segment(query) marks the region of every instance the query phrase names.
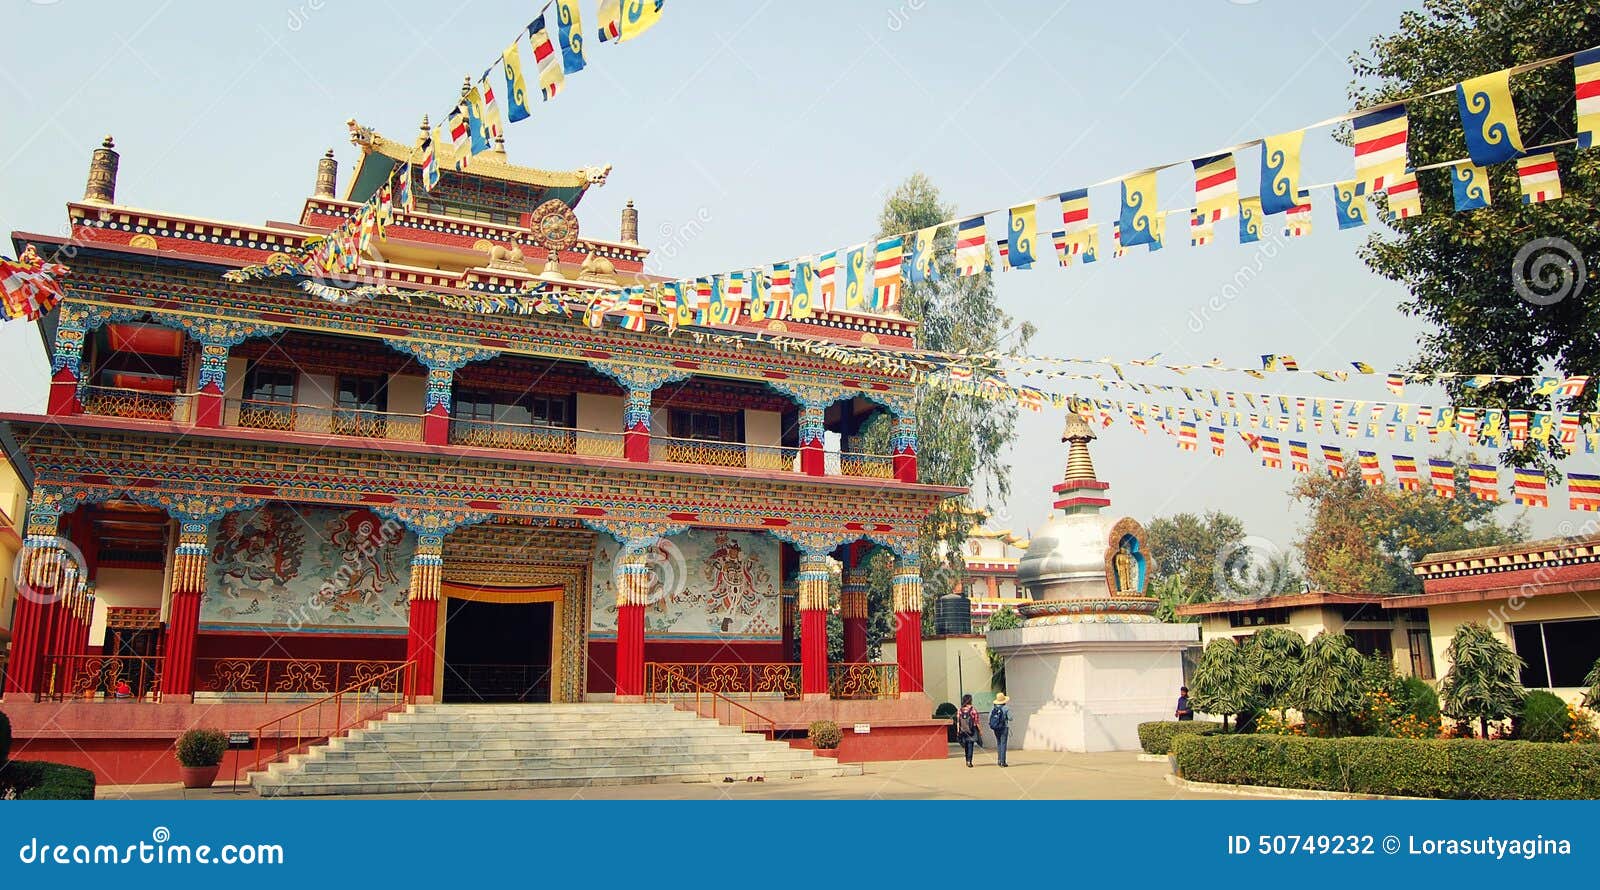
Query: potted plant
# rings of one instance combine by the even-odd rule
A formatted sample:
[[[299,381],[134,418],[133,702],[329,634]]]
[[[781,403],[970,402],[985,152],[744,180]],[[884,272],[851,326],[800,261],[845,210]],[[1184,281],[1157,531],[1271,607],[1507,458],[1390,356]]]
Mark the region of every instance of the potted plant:
[[[228,746],[227,735],[215,729],[193,729],[184,733],[178,740],[176,751],[184,788],[209,788],[213,784]]]
[[[823,756],[838,757],[838,748],[842,741],[842,732],[840,728],[834,721],[820,720],[811,723],[808,728],[808,738],[811,743],[814,753]]]

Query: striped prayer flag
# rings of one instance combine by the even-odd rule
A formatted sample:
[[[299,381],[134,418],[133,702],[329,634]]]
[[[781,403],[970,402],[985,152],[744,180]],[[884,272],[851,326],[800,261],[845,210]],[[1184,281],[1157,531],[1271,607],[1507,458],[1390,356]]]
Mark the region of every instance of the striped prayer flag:
[[[1204,214],[1196,213],[1190,217],[1190,242],[1192,247],[1207,246],[1215,238],[1215,223],[1211,222]]]
[[[1197,451],[1197,430],[1194,421],[1184,420],[1179,423],[1178,446],[1183,451]]]
[[[1553,152],[1541,152],[1527,155],[1517,159],[1517,174],[1524,204],[1540,203],[1560,199],[1562,192],[1558,163]]]
[[[1453,197],[1456,212],[1464,212],[1479,209],[1489,206],[1491,202],[1491,194],[1489,180],[1486,168],[1475,165],[1468,161],[1463,161],[1452,166],[1451,173]]]
[[[535,61],[540,83],[542,98],[547,101],[555,97],[564,85],[564,74],[561,60],[546,26],[545,16],[541,14],[528,27],[531,48]]]
[[[646,330],[645,303],[644,288],[636,286],[628,289],[623,317],[620,322],[621,327],[629,331],[642,332]]]
[[[485,71],[478,84],[478,89],[481,99],[479,110],[481,123],[487,128],[487,137],[492,140],[503,136],[502,119],[497,95],[491,82],[492,67]]]
[[[767,303],[767,318],[774,320],[782,320],[788,317],[793,290],[793,274],[790,263],[774,263],[771,272]]]
[[[831,251],[819,257],[816,266],[816,273],[819,286],[818,291],[818,302],[815,308],[825,311],[834,311],[836,307],[836,290],[835,281],[838,258],[837,251]]]
[[[1037,235],[1036,216],[1036,204],[1030,203],[1010,208],[1008,222],[1008,240],[1010,249],[1005,268],[1029,269],[1035,261],[1035,243]]]
[[[1500,501],[1498,468],[1493,465],[1469,464],[1469,492],[1481,500],[1495,502]]]
[[[1392,373],[1387,375],[1386,380],[1386,386],[1394,395],[1399,396],[1403,395],[1404,391],[1405,378],[1403,374]]]
[[[1332,189],[1335,200],[1336,214],[1339,229],[1343,230],[1367,225],[1367,203],[1364,198],[1364,186],[1357,179],[1334,184]]]
[[[1456,486],[1455,465],[1451,460],[1440,458],[1429,458],[1430,479],[1434,493],[1442,498],[1453,499],[1456,495]]]
[[[1522,506],[1541,507],[1549,507],[1547,483],[1544,473],[1539,469],[1519,468],[1514,469],[1513,498],[1515,503]]]
[[[1575,90],[1578,139],[1579,147],[1585,149],[1596,147],[1597,136],[1600,132],[1600,47],[1577,53],[1574,58]]]
[[[621,0],[600,0],[598,11],[598,19],[599,25],[597,36],[601,42],[617,41],[621,34]]]
[[[998,256],[1000,260],[1000,268],[1003,272],[1009,270],[1009,243],[1008,239],[1003,238],[996,240],[995,245]]]
[[[1196,159],[1192,162],[1195,175],[1195,213],[1209,223],[1214,223],[1235,214],[1239,199],[1236,163],[1234,153],[1228,153]]]
[[[1260,436],[1260,442],[1262,457],[1262,463],[1264,467],[1277,469],[1282,467],[1281,450],[1281,443],[1277,437],[1267,436]]]
[[[1564,445],[1575,445],[1580,428],[1580,415],[1576,412],[1563,412],[1559,424],[1559,442]]]
[[[1358,450],[1358,462],[1362,481],[1371,488],[1383,485],[1385,481],[1379,459],[1375,452]]]
[[[955,258],[959,275],[970,276],[988,272],[989,268],[986,231],[984,217],[980,215],[960,221],[957,225],[956,235]]]
[[[1290,440],[1288,444],[1291,469],[1296,472],[1308,472],[1310,464],[1308,442]]]
[[[1574,473],[1568,472],[1567,477],[1569,500],[1569,510],[1600,511],[1600,475]]]
[[[1052,242],[1057,255],[1059,266],[1064,268],[1071,266],[1072,246],[1069,240],[1068,233],[1064,230],[1057,230],[1051,234]]]
[[[1223,456],[1225,449],[1225,431],[1222,427],[1209,427],[1211,449],[1213,454],[1217,456]]]
[[[1422,214],[1420,193],[1415,173],[1403,173],[1394,177],[1385,190],[1389,200],[1389,211],[1393,217],[1403,219]]]
[[[1472,161],[1480,166],[1489,166],[1514,159],[1522,153],[1523,148],[1510,86],[1511,69],[1501,71],[1473,78],[1458,84],[1456,90],[1458,109],[1467,146]]]
[[[1063,226],[1066,231],[1070,233],[1082,230],[1088,227],[1089,211],[1088,189],[1079,189],[1060,193],[1058,197],[1061,207]]]
[[[1285,237],[1301,237],[1311,234],[1312,228],[1312,207],[1309,192],[1300,192],[1297,203],[1287,209],[1285,219]]]
[[[1342,449],[1333,445],[1323,444],[1321,447],[1326,467],[1330,475],[1334,477],[1342,477],[1345,473],[1345,461]]]
[[[1398,485],[1402,490],[1415,491],[1421,489],[1421,480],[1417,463],[1414,457],[1401,455],[1392,455]]]
[[[1268,216],[1284,212],[1296,206],[1301,193],[1298,186],[1301,164],[1300,157],[1304,134],[1303,129],[1268,137],[1262,142],[1260,202],[1263,212]]]
[[[463,101],[450,113],[448,121],[448,129],[453,150],[458,155],[457,169],[464,165],[471,142],[471,135],[473,128],[467,113],[467,104]]]
[[[1556,395],[1567,398],[1577,398],[1581,396],[1591,378],[1587,376],[1569,376],[1562,379],[1556,388]]]
[[[425,191],[431,192],[440,181],[440,174],[437,160],[436,147],[440,140],[440,128],[434,126],[422,146],[422,178]]]
[[[873,292],[870,307],[874,312],[882,312],[897,309],[900,300],[901,286],[901,269],[903,257],[903,237],[896,237],[880,240],[876,246],[874,270]]]
[[[1401,104],[1360,115],[1352,119],[1356,181],[1374,190],[1383,189],[1388,179],[1407,172],[1408,115],[1405,105]]]

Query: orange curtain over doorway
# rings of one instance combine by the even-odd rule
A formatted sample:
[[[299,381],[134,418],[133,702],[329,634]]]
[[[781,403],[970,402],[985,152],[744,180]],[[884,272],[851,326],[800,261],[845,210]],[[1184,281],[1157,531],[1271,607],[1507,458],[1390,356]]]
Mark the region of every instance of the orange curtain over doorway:
[[[560,601],[564,596],[564,588],[559,585],[526,586],[512,585],[464,585],[441,581],[440,590],[442,596],[477,602],[516,604]]]

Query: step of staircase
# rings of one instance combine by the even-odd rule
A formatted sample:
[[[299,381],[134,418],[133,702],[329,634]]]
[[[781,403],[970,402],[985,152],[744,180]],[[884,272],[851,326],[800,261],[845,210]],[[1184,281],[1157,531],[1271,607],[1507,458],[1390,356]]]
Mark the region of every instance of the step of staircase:
[[[414,705],[251,775],[251,782],[262,796],[289,796],[492,791],[668,782],[772,781],[861,774],[860,764],[842,764],[666,705],[593,703],[522,705]]]

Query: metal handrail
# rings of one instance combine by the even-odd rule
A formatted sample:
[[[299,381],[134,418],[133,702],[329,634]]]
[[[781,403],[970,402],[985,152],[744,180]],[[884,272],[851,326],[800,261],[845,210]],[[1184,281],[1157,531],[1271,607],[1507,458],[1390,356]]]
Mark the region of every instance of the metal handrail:
[[[421,441],[424,415],[382,410],[247,399],[227,399],[226,408],[236,411],[234,425],[238,427],[286,432],[304,432],[365,438],[395,438],[394,432],[404,433],[399,439]]]
[[[745,715],[755,718],[758,723],[766,726],[764,732],[768,740],[775,740],[777,728],[774,720],[718,692],[709,689],[689,677],[673,665],[651,662],[646,664],[646,701],[655,702],[663,700],[655,689],[659,685],[666,685],[665,695],[672,695],[674,682],[693,688],[695,699],[694,711],[699,716],[705,716],[702,711],[703,697],[710,696],[712,703],[712,718],[725,725],[732,725],[733,708],[741,711],[740,731],[749,731],[749,723],[742,719]],[[719,701],[729,705],[729,719],[725,722],[716,709]],[[666,684],[655,683],[657,672],[665,674]],[[667,699],[677,706],[677,700]]]
[[[407,661],[382,674],[363,679],[359,684],[307,704],[273,720],[256,727],[252,734],[255,740],[256,758],[253,771],[260,771],[265,764],[273,763],[308,746],[331,738],[363,722],[381,716],[415,701],[414,686],[415,661]],[[385,685],[393,685],[394,700],[372,712],[362,712],[360,695],[370,689],[374,704],[381,703]],[[277,742],[272,758],[263,761],[268,728],[275,729],[273,736]],[[352,718],[346,723],[344,697],[353,694],[357,697]],[[286,750],[283,746],[286,725],[293,720],[295,744]],[[331,728],[324,730],[325,705],[333,705]]]
[[[159,655],[105,655],[50,653],[41,657],[40,688],[35,694],[35,701],[79,699],[94,700],[103,696],[103,701],[160,701],[164,657]],[[120,680],[129,680],[130,690],[128,698],[117,698],[116,687]]]
[[[225,658],[199,658],[195,660],[193,689],[198,693],[213,693],[227,695],[247,694],[260,696],[262,701],[271,701],[273,696],[318,694],[327,695],[342,689],[361,686],[403,664],[399,659],[309,659],[274,657],[229,657]]]
[[[129,419],[183,422],[188,419],[190,403],[195,393],[152,391],[126,387],[111,387],[80,383],[77,389],[77,398],[85,413],[98,416],[108,416]]]
[[[693,439],[653,435],[651,439],[651,460],[661,462],[696,465],[754,469],[784,472],[798,472],[800,449],[793,447],[745,442]]]

